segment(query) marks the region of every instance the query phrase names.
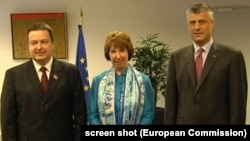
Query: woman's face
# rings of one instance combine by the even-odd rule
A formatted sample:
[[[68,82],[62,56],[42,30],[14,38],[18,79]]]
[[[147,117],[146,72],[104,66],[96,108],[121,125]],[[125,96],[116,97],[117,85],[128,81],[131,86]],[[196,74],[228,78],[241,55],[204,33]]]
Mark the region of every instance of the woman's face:
[[[110,60],[112,63],[116,71],[121,72],[127,67],[128,63],[128,50],[125,48],[123,48],[115,46],[112,44],[110,48],[109,54]]]

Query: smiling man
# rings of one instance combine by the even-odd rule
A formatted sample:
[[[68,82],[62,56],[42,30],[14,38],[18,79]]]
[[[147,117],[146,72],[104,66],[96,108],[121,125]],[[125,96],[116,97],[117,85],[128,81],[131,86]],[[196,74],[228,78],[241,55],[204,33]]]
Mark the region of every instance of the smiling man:
[[[55,59],[53,56],[54,41],[53,32],[49,25],[42,23],[37,23],[27,31],[27,36],[28,46],[31,58],[31,59],[22,64],[9,69],[6,72],[2,91],[1,104],[1,119],[2,141],[19,141],[23,140],[36,141],[80,141],[81,137],[80,126],[87,123],[86,108],[81,79],[78,69],[75,65],[60,61]],[[45,71],[44,77],[48,80],[47,90],[45,91],[41,85],[42,73],[39,69],[43,67]]]

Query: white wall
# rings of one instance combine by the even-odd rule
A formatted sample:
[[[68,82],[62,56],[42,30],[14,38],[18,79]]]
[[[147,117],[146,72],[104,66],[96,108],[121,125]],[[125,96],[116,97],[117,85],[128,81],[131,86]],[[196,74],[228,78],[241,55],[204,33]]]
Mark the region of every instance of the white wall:
[[[105,38],[108,32],[115,30],[124,31],[130,35],[135,45],[139,38],[153,32],[155,33],[159,33],[160,39],[171,46],[175,50],[183,46],[191,43],[191,41],[186,28],[186,21],[185,12],[186,8],[197,0],[182,1],[184,0],[104,0],[52,0],[35,1],[31,0],[0,0],[0,15],[1,19],[0,26],[0,86],[2,86],[2,82],[4,75],[6,69],[24,62],[26,60],[13,60],[12,53],[12,43],[11,32],[10,13],[21,13],[66,12],[67,16],[68,48],[68,59],[64,60],[75,64],[75,57],[77,42],[77,36],[78,32],[77,25],[80,20],[80,8],[82,7],[84,15],[84,22],[83,26],[88,60],[88,65],[90,80],[95,75],[110,67],[112,65],[104,59],[103,46]],[[250,35],[250,9],[246,9],[230,13],[215,13],[216,20],[215,35],[215,40],[231,45],[242,50],[246,59],[248,75],[250,74],[249,61],[250,61],[249,50],[250,43],[249,39]],[[225,0],[207,0],[213,6],[220,6]],[[250,98],[248,98],[248,108],[247,123],[250,124]],[[164,101],[161,100],[159,105],[164,105]],[[243,2],[243,0],[238,0],[237,3]],[[227,4],[230,5],[230,4],[227,0]]]

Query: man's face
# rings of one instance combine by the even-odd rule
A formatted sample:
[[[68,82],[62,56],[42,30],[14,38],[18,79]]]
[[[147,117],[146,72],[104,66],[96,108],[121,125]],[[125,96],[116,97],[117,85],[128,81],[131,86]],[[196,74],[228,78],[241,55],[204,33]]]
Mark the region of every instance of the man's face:
[[[49,61],[51,57],[53,52],[54,44],[52,41],[48,31],[46,30],[35,30],[37,31],[33,31],[29,32],[28,37],[29,51],[32,58],[40,64],[43,65],[47,63]]]
[[[212,31],[214,24],[214,20],[209,17],[208,12],[205,11],[198,14],[192,13],[191,12],[188,16],[188,28],[191,36],[193,40],[197,45],[202,46],[208,42],[209,42],[212,36]]]

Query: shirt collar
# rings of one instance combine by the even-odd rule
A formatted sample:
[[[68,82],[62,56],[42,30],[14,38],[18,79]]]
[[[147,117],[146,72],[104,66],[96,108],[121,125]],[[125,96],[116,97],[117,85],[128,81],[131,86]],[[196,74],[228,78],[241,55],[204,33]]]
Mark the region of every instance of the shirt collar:
[[[51,70],[52,62],[53,62],[53,58],[52,55],[48,63],[44,65],[44,67],[46,67],[48,72],[52,71]],[[38,63],[33,59],[32,60],[34,65],[37,72],[39,72],[39,70],[42,66],[43,65],[41,65]]]
[[[213,38],[211,38],[211,40],[203,46],[202,47],[203,48],[205,53],[208,53],[211,47],[213,42]],[[195,54],[199,53],[198,52],[198,49],[201,47],[198,46],[196,45],[198,44],[193,43],[194,48],[195,50]]]

